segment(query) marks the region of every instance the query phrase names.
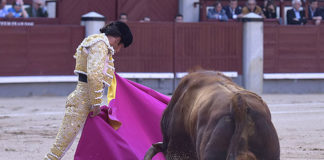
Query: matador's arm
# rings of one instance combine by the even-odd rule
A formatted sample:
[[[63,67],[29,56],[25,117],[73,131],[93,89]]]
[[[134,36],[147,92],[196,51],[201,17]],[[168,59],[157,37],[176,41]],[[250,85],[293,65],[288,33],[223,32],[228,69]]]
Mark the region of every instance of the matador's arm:
[[[103,41],[99,41],[93,45],[88,48],[89,53],[88,51],[87,67],[87,71],[88,75],[87,75],[89,87],[89,95],[90,101],[92,106],[100,106],[102,99],[104,88],[103,79],[104,81],[105,74],[104,76],[105,62],[108,55],[108,47]]]

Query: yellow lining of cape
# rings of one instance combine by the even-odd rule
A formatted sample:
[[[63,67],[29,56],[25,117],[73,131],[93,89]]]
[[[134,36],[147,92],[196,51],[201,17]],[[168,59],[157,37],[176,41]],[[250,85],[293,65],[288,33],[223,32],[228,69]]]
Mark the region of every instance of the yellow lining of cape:
[[[108,90],[107,99],[107,100],[108,106],[112,100],[116,98],[116,90],[117,84],[116,77],[115,75]],[[108,122],[111,127],[115,130],[118,130],[122,124],[120,121],[116,120],[114,120],[110,119],[109,114],[108,115]]]
[[[108,90],[107,98],[107,102],[109,106],[110,101],[116,98],[116,91],[117,85],[116,76],[114,76],[110,86]]]

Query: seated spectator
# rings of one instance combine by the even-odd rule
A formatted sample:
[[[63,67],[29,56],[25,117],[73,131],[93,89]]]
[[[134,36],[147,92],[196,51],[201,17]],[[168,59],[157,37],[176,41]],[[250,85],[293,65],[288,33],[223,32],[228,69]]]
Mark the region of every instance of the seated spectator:
[[[24,18],[28,18],[28,14],[25,9],[23,5],[24,5],[24,4],[23,0],[17,0],[13,2],[12,6],[13,7],[8,9],[9,14],[8,12],[8,17],[18,18],[22,17]]]
[[[292,1],[293,9],[288,10],[287,13],[286,18],[287,16],[287,23],[290,25],[299,25],[306,24],[307,22],[307,20],[305,16],[305,11],[301,9],[301,1],[299,0],[294,0]]]
[[[119,17],[119,21],[121,21],[125,23],[128,21],[128,15],[125,13],[121,13]]]
[[[5,6],[7,2],[6,0],[0,0],[1,4],[0,2],[0,18],[2,18],[7,17],[8,13],[8,12],[5,8]]]
[[[261,7],[256,4],[256,0],[248,0],[247,2],[247,6],[243,7],[242,12],[243,13],[239,16],[241,17],[247,14],[252,12],[261,16],[264,17],[264,15],[262,11]]]
[[[274,19],[272,18],[277,18],[276,7],[273,0],[265,0],[264,6],[263,8],[263,12],[266,18],[270,18]]]
[[[311,0],[310,3],[309,9],[308,11],[308,15],[310,20],[315,20],[315,24],[318,25],[321,23],[322,18],[321,14],[322,15],[321,11],[318,7],[318,0]]]
[[[140,22],[150,22],[152,20],[148,17],[144,17],[141,21],[140,19]]]
[[[27,8],[26,10],[29,16],[32,17],[48,17],[48,13],[43,1],[41,0],[33,0],[33,2],[32,7]]]
[[[214,6],[214,8],[208,10],[207,18],[210,19],[214,19],[222,21],[228,21],[228,18],[225,12],[222,8],[222,6],[220,2],[216,2]]]
[[[183,15],[181,14],[177,14],[175,18],[175,22],[183,22]]]
[[[148,17],[144,17],[143,20],[145,22],[150,22],[152,20]]]
[[[224,7],[224,9],[228,18],[231,19],[237,19],[238,15],[240,15],[242,11],[242,9],[239,5],[238,7],[238,0],[230,0],[230,4],[229,5]]]

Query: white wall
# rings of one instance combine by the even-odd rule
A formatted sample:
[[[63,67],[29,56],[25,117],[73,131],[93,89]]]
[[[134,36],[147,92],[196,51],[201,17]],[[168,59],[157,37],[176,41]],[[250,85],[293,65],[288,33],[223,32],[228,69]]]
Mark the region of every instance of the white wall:
[[[198,22],[199,20],[199,6],[198,4],[195,8],[194,6],[194,3],[197,2],[199,2],[199,0],[179,0],[179,13],[183,14],[184,22]]]

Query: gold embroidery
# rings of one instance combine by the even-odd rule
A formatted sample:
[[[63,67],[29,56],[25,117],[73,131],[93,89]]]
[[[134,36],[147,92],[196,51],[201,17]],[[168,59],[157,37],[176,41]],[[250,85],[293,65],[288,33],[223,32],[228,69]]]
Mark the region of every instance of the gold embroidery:
[[[83,82],[78,82],[78,84],[75,91],[74,91],[68,96],[66,104],[66,108],[65,115],[63,119],[62,124],[56,137],[56,141],[55,142],[50,150],[50,154],[49,152],[44,159],[58,160],[62,158],[65,153],[69,148],[69,147],[73,142],[75,137],[79,131],[80,129],[84,124],[88,114],[89,114],[90,110],[90,103],[88,95],[89,89],[88,84]]]

